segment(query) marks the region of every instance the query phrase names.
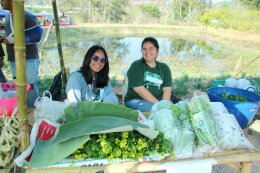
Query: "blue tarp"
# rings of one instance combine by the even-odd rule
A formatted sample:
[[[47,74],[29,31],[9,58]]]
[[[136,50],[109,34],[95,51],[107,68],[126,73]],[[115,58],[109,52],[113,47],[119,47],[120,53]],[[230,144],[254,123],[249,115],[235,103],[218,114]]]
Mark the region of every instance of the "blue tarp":
[[[34,15],[37,17],[39,17],[53,19],[54,18],[53,14],[49,13],[45,11],[40,12],[42,13],[36,14]]]

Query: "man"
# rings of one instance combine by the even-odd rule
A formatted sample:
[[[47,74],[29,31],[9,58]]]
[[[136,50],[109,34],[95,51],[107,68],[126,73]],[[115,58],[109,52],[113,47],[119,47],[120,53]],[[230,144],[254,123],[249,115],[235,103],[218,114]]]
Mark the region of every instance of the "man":
[[[38,42],[40,41],[43,31],[38,22],[35,16],[29,12],[25,11],[24,16],[25,14],[25,33],[26,55],[26,73],[27,83],[31,84],[31,88],[28,92],[28,107],[32,107],[35,100],[38,96],[39,94],[38,75],[39,63],[40,63],[39,59],[37,43]],[[6,46],[8,57],[8,61],[10,61],[10,64],[13,78],[15,79],[16,77],[15,61],[14,44],[14,37],[13,12],[12,0],[1,0],[1,6],[6,10],[10,11],[10,13],[5,16],[5,27],[4,25],[6,37],[0,37],[1,41],[6,44]]]

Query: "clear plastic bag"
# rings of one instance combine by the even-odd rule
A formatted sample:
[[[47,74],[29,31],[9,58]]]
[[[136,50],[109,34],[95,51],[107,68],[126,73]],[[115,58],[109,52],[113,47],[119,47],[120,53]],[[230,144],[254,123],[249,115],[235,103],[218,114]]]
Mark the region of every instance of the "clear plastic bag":
[[[220,111],[218,116],[214,116],[214,119],[216,123],[217,135],[219,144],[222,150],[237,149],[251,149],[255,148],[253,146],[248,140],[245,136],[236,119],[234,115],[230,114],[226,114],[221,112]]]
[[[187,120],[185,120],[181,128],[174,128],[173,131],[175,138],[172,139],[173,149],[175,155],[175,159],[178,159],[191,158],[193,155],[194,150],[196,146],[195,145],[195,135],[190,122]]]
[[[162,109],[162,110],[154,112],[151,113],[151,116],[154,122],[155,129],[163,133],[166,140],[167,138],[170,142],[171,141],[173,137],[172,130],[174,126],[174,122],[172,114],[172,111],[169,109]]]
[[[49,91],[45,91],[42,97],[38,97],[35,102],[34,104],[35,108],[34,112],[34,116],[36,120],[43,119],[47,119],[53,122],[57,122],[64,114],[64,109],[70,104],[63,102],[57,101],[53,101],[51,95]]]

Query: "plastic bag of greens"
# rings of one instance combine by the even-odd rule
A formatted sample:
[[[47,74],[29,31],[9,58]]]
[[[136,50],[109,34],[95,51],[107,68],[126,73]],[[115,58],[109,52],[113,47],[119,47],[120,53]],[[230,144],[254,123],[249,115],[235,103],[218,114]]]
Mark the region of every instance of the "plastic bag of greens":
[[[214,116],[214,119],[216,123],[217,134],[217,138],[220,146],[222,150],[235,149],[252,149],[254,148],[252,145],[245,136],[236,119],[234,116],[234,115],[226,113],[219,112],[218,116]]]
[[[223,103],[219,102],[210,102],[210,107],[212,111],[213,116],[219,115],[219,113],[223,113],[227,114],[228,112],[226,108]]]
[[[172,115],[172,111],[169,109],[162,109],[162,110],[154,112],[151,113],[152,118],[153,118],[155,129],[163,133],[165,138],[171,141],[173,134],[172,135],[172,130],[174,126],[175,123],[176,125],[176,122],[174,122],[174,119]]]
[[[191,119],[192,125],[198,141],[199,145],[203,146],[206,145],[210,145],[213,150],[214,151],[218,151],[219,149],[217,141],[217,135],[216,126],[214,122],[214,120],[211,114],[207,112],[203,111],[202,111],[195,114],[191,114]]]
[[[190,113],[189,107],[187,101],[179,101],[179,102],[175,104],[178,108],[180,108],[182,113],[187,115],[191,114]]]
[[[182,127],[180,128],[175,128],[174,131],[177,132],[176,137],[172,139],[173,149],[175,155],[175,159],[179,159],[190,158],[193,156],[193,152],[195,148],[195,135],[193,129],[189,120],[185,120],[182,124]]]
[[[198,95],[197,91],[191,99],[188,105],[189,105],[189,109],[192,114],[197,113],[201,111],[211,112],[210,105],[209,106],[210,102],[210,101],[207,94],[205,93],[199,93]]]
[[[170,107],[171,104],[172,106],[172,102],[166,100],[162,100],[158,102],[153,105],[151,109],[151,112],[154,112],[159,111],[163,109],[169,109]]]

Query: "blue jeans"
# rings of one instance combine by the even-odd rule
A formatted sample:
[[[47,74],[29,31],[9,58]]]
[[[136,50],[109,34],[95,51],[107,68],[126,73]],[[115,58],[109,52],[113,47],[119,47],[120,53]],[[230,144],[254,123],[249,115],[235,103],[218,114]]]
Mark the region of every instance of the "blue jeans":
[[[151,109],[153,105],[153,103],[145,100],[143,99],[130,99],[132,100],[125,101],[125,106],[135,110],[140,110],[142,112],[150,112]]]
[[[154,104],[150,102],[143,99],[130,99],[132,100],[125,101],[125,106],[135,110],[140,110],[142,112],[150,112],[152,107]],[[177,103],[182,100],[172,95],[171,97],[171,101],[173,104]],[[159,101],[163,99],[160,96]]]
[[[26,60],[26,75],[27,83],[29,84],[33,84],[33,88],[30,89],[27,93],[27,103],[28,107],[33,107],[34,102],[37,98],[39,95],[38,73],[39,67],[40,62],[39,59],[28,59],[30,60]],[[16,78],[16,73],[15,62],[10,62],[10,63],[12,74],[13,77]]]
[[[1,68],[0,69],[0,82],[3,83],[7,81],[5,77]]]

